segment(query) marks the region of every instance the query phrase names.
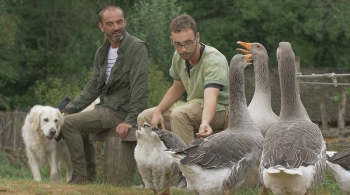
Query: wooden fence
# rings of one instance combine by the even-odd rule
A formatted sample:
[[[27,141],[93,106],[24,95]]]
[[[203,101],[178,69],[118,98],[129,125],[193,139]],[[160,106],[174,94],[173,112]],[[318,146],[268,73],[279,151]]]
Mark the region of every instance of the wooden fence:
[[[1,147],[5,147],[17,149],[20,148],[24,149],[24,144],[22,138],[21,129],[22,127],[27,113],[25,112],[17,111],[9,112],[5,111],[7,112],[0,112],[0,145]]]

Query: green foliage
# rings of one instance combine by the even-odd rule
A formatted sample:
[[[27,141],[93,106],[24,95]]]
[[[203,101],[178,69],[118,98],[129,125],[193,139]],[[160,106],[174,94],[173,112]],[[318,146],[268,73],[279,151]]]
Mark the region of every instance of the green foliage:
[[[331,100],[338,102],[341,100],[342,96],[341,94],[337,93],[335,95],[330,97]],[[344,88],[346,95],[350,94],[350,87],[344,87]]]
[[[1,0],[0,8],[0,110],[11,110],[16,109],[25,110],[34,105],[40,103],[54,105],[66,94],[73,95],[79,93],[87,78],[79,74],[87,75],[87,70],[91,68],[95,51],[103,43],[103,36],[98,27],[98,11],[106,5],[117,5],[124,9],[127,20],[127,30],[133,35],[145,41],[149,47],[152,74],[150,83],[152,90],[159,80],[166,85],[159,90],[152,91],[148,105],[150,107],[158,104],[166,88],[170,83],[169,69],[174,50],[170,45],[168,26],[173,18],[185,12],[191,14],[196,21],[201,37],[201,42],[215,47],[224,54],[229,61],[236,53],[237,41],[260,42],[265,46],[269,53],[271,66],[277,66],[276,51],[279,42],[284,41],[290,42],[296,55],[301,56],[301,67],[349,67],[350,60],[348,43],[350,38],[350,26],[345,24],[350,23],[350,1],[335,1],[313,0],[298,1],[290,0],[247,0],[225,1],[194,0],[190,1],[182,0],[92,0],[70,1],[66,0],[56,1],[28,0]]]
[[[36,83],[33,87],[35,92],[35,96],[39,104],[52,106],[56,107],[61,100],[68,94],[72,99],[79,94],[86,84],[90,78],[92,74],[93,69],[89,70],[91,71],[84,70],[81,72],[76,73],[70,77],[64,78],[50,76],[45,80],[40,80],[36,81]]]
[[[13,108],[25,109],[40,102],[35,97],[34,86],[38,80],[45,80],[50,77],[58,77],[62,78],[74,77],[73,75],[91,67],[95,51],[102,41],[103,37],[102,33],[97,34],[99,31],[97,24],[98,18],[93,6],[89,0],[81,1],[58,1],[52,2],[48,1],[30,0],[16,1],[4,0],[4,14],[9,16],[16,16],[7,22],[13,22],[12,28],[6,28],[12,30],[11,46],[7,51],[3,58],[0,57],[0,92],[6,97],[10,97],[10,107]],[[0,44],[2,50],[7,48]],[[0,109],[5,108],[0,105]]]
[[[26,160],[27,159],[22,156],[17,156],[5,153],[6,152],[0,152],[0,178],[31,178],[32,176],[31,172],[27,164]],[[8,157],[8,156],[12,156],[9,158],[12,159],[12,162],[9,162]]]
[[[158,105],[169,88],[171,84],[171,83],[168,82],[167,79],[162,71],[158,70],[157,66],[153,64],[151,64],[150,78],[149,87],[150,92],[149,97],[147,104],[147,108],[149,108],[154,107]]]
[[[277,0],[247,0],[227,1],[221,0],[213,2],[208,0],[196,0],[190,1],[182,0],[178,0],[185,11],[193,16],[197,23],[197,26],[201,35],[201,41],[217,48],[230,60],[236,53],[237,41],[256,42],[262,43],[266,48],[270,57],[270,64],[277,67],[276,54],[276,50],[280,41],[287,41],[291,43],[295,54],[301,57],[301,67],[347,67],[350,60],[348,43],[350,38],[350,26],[344,24],[349,23],[350,17],[350,5],[348,1],[337,1],[309,0],[301,1],[287,0],[283,1]]]
[[[150,58],[154,65],[158,66],[159,70],[165,73],[166,77],[169,78],[169,70],[174,50],[170,43],[170,34],[168,29],[171,21],[173,18],[180,14],[181,8],[176,4],[176,0],[170,0],[166,1],[162,0],[142,0],[138,3],[135,3],[134,8],[128,15],[127,24],[127,30],[133,35],[145,41],[149,48],[150,54]],[[155,79],[152,76],[151,79]]]

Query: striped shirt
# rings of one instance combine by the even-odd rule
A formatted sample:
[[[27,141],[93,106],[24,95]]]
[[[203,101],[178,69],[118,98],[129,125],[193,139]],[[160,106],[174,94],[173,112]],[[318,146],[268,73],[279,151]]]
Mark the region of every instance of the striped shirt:
[[[118,56],[117,52],[118,50],[118,48],[114,48],[110,47],[108,57],[108,61],[106,69],[106,74],[105,72],[106,77],[105,82],[106,84],[110,76],[111,71],[115,63]]]

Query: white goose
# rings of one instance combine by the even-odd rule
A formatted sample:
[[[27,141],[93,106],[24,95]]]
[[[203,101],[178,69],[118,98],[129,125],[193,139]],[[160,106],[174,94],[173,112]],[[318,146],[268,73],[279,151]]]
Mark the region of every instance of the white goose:
[[[268,60],[269,62],[268,54],[265,48],[262,44],[258,43],[249,43],[238,41],[237,43],[242,46],[248,50],[240,49],[236,49],[246,54],[250,53],[252,56],[251,58],[253,61],[255,77],[255,91],[252,99],[248,107],[248,111],[249,111],[256,125],[261,132],[264,137],[269,128],[278,121],[278,117],[273,111],[271,105],[271,95],[270,82]]]
[[[264,185],[264,193],[267,192],[266,188],[270,189],[276,195],[299,195],[310,194],[310,190],[318,184],[322,180],[326,165],[326,146],[320,130],[318,126],[312,123],[301,101],[296,82],[295,55],[289,42],[280,42],[277,51],[277,55],[281,92],[281,109],[278,123],[272,126],[265,135],[263,152],[260,167],[260,176]]]
[[[255,125],[247,109],[246,100],[244,90],[244,75],[243,71],[251,55],[245,55],[237,54],[232,59],[230,64],[229,79],[230,101],[229,123],[227,129],[221,132],[205,138],[194,140],[189,148],[171,154],[177,161],[181,170],[187,181],[187,188],[195,194],[206,195],[216,195],[223,194],[227,195],[235,191],[243,182],[248,172],[261,156],[263,137]]]
[[[141,175],[146,189],[153,189],[153,193],[157,195],[157,191],[164,190],[163,195],[167,194],[171,194],[170,188],[171,180],[173,176],[179,173],[179,169],[177,164],[168,156],[164,150],[171,148],[174,149],[186,148],[186,144],[182,141],[180,137],[173,133],[167,130],[161,129],[151,128],[149,124],[144,123],[140,130],[136,130],[137,144],[135,148],[134,157],[137,163],[138,170]]]
[[[331,171],[340,187],[346,195],[350,195],[350,148],[348,148],[338,152],[334,152],[332,155],[328,155],[328,150],[327,153],[327,166]]]

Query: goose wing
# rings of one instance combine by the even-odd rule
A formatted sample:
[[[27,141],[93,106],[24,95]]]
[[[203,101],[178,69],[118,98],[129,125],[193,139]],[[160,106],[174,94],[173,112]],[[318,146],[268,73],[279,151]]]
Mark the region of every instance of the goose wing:
[[[327,159],[330,162],[334,164],[338,164],[343,168],[348,171],[350,171],[350,148],[348,148],[336,153],[331,157]]]
[[[180,161],[182,165],[188,165],[195,164],[200,165],[204,168],[208,169],[212,168],[227,167],[231,168],[235,164],[240,160],[245,157],[245,154],[252,153],[256,146],[253,140],[255,140],[252,135],[233,133],[235,132],[224,131],[205,138],[203,142],[198,142],[198,145],[193,145],[188,148],[183,150],[177,151],[177,154],[185,154],[185,157]],[[260,146],[260,150],[262,147],[262,140],[258,140]]]
[[[326,166],[325,162],[326,154],[326,147],[321,133],[318,126],[308,121],[299,120],[298,121],[279,123],[273,126],[267,133],[265,137],[263,155],[262,154],[261,170],[265,168],[282,166],[287,169],[295,169],[301,166],[307,167],[307,166],[311,165],[315,166],[315,172],[313,184],[315,185],[322,180],[324,171]]]

